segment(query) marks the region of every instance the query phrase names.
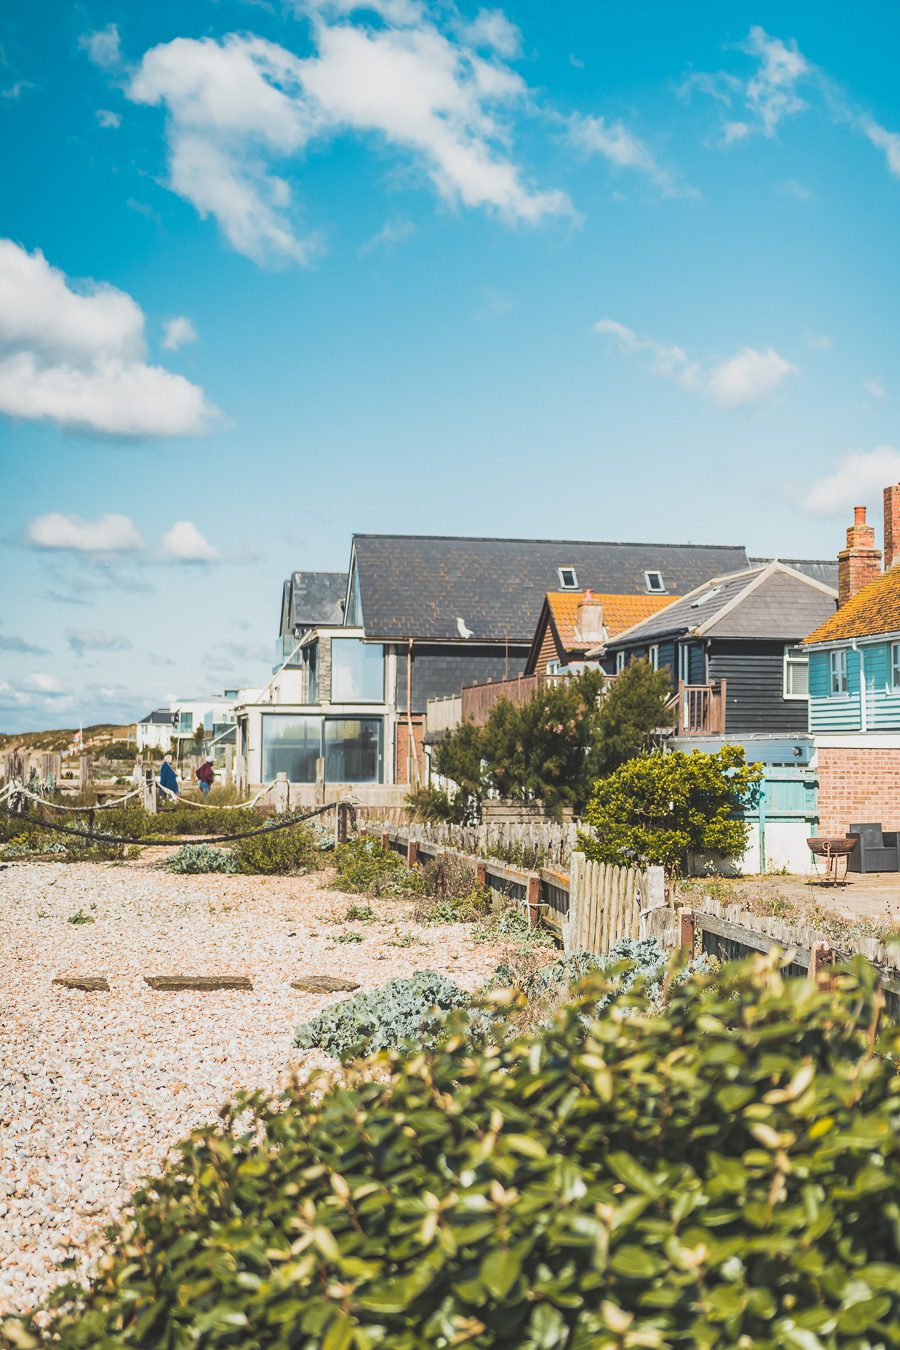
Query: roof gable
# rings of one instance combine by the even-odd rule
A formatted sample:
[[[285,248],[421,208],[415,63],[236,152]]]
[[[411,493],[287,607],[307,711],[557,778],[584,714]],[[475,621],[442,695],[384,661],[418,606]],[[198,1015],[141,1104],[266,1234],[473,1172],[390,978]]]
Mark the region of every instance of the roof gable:
[[[817,627],[812,630],[804,640],[807,644],[841,641],[900,632],[900,569],[894,568],[872,581]]]
[[[746,568],[746,553],[742,547],[640,543],[372,535],[356,535],[354,542],[364,629],[369,639],[402,639],[459,640],[458,619],[481,641],[531,643],[546,594],[560,589],[559,567],[574,568],[579,586],[568,593],[577,600],[587,583],[600,595],[648,598],[645,571],[661,571],[667,594],[651,596],[663,601],[695,588],[709,576]]]
[[[688,634],[724,638],[768,639],[800,642],[810,622],[830,616],[836,603],[836,593],[821,582],[780,562],[776,561],[734,574],[713,578],[686,596],[676,600],[662,612],[628,630],[619,638],[625,645]]]
[[[347,574],[343,572],[327,572],[295,571],[285,584],[282,611],[282,633],[289,633],[294,626],[317,626],[338,625],[343,622],[343,606],[347,585]]]

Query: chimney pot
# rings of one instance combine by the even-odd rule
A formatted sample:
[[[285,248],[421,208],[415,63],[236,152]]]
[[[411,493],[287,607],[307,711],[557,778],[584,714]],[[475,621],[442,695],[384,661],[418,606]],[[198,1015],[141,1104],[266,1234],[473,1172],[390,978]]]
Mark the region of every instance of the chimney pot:
[[[593,643],[602,641],[604,637],[603,626],[603,606],[590,589],[586,589],[579,599],[577,609],[577,633],[583,642]]]
[[[881,574],[881,552],[875,545],[875,529],[866,523],[866,506],[855,506],[854,511],[854,524],[846,530],[846,546],[838,555],[839,592],[838,605],[842,606],[865,586]]]

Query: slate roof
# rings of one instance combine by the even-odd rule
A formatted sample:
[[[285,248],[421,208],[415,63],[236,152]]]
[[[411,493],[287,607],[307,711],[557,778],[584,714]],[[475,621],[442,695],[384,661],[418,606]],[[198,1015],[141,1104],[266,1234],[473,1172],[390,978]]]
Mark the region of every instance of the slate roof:
[[[173,719],[173,711],[169,708],[161,708],[152,711],[149,715],[141,719],[141,724],[163,724],[171,726]]]
[[[797,559],[781,558],[777,560],[795,570],[837,591],[838,585],[838,565],[836,559],[827,560]],[[749,562],[751,567],[764,565],[773,559],[754,557],[750,557]]]
[[[684,594],[712,576],[747,568],[747,556],[743,547],[729,546],[422,536],[355,535],[353,539],[365,633],[368,639],[400,640],[407,638],[459,641],[458,618],[473,632],[474,640],[531,644],[545,595],[560,587],[559,567],[575,568],[580,591],[588,577],[600,593],[615,595],[647,595],[644,570],[661,571],[668,596]]]
[[[814,579],[797,572],[786,564],[776,561],[731,575],[716,577],[651,618],[640,623],[619,637],[621,646],[635,645],[688,634],[721,638],[769,639],[800,642],[811,621],[822,621],[834,612],[837,594]],[[608,647],[618,645],[612,640]]]
[[[343,623],[343,602],[346,596],[347,572],[326,572],[294,571],[289,579],[284,583],[282,608],[281,633],[289,632],[294,626],[339,625]]]
[[[808,644],[840,641],[900,632],[900,569],[893,568],[865,586],[836,612],[808,634],[804,641]]]

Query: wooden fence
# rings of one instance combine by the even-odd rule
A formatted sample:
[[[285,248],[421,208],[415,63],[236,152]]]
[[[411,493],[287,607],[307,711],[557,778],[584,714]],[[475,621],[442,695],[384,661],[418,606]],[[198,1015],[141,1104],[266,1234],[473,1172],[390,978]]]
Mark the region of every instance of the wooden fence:
[[[655,909],[648,915],[647,932],[667,948],[684,945],[722,960],[738,960],[758,952],[767,953],[777,948],[791,956],[785,973],[796,975],[815,974],[817,969],[861,955],[874,966],[885,994],[887,1012],[894,1018],[900,1018],[900,972],[896,948],[890,948],[876,939],[846,934],[838,943],[813,927],[792,924],[784,919],[757,915],[736,905],[725,905],[710,899],[703,899],[701,908],[683,909]]]
[[[525,866],[537,857],[544,864],[568,869],[572,855],[577,845],[578,827],[574,822],[534,821],[499,821],[482,822],[479,826],[464,826],[450,822],[414,823],[405,828],[406,836],[425,848],[451,849],[480,858],[492,858]],[[373,830],[378,815],[371,810],[365,818]]]
[[[382,844],[404,855],[410,867],[445,854],[461,858],[471,865],[479,883],[491,890],[497,908],[515,902],[525,910],[532,926],[541,920],[560,935],[565,951],[587,950],[601,956],[621,938],[646,936],[648,916],[656,906],[666,904],[663,869],[652,867],[644,871],[594,863],[579,852],[572,852],[569,872],[547,867],[531,870],[448,846],[439,840],[416,837],[418,826],[408,831],[381,831]],[[377,827],[372,826],[369,833],[377,833]]]

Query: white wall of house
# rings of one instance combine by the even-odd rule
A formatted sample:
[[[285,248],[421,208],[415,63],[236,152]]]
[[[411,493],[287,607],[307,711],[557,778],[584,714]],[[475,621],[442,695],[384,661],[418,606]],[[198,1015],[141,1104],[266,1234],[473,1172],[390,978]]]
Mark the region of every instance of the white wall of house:
[[[141,723],[136,724],[135,743],[139,754],[155,751],[164,754],[170,752],[172,740],[172,726],[161,723]]]

